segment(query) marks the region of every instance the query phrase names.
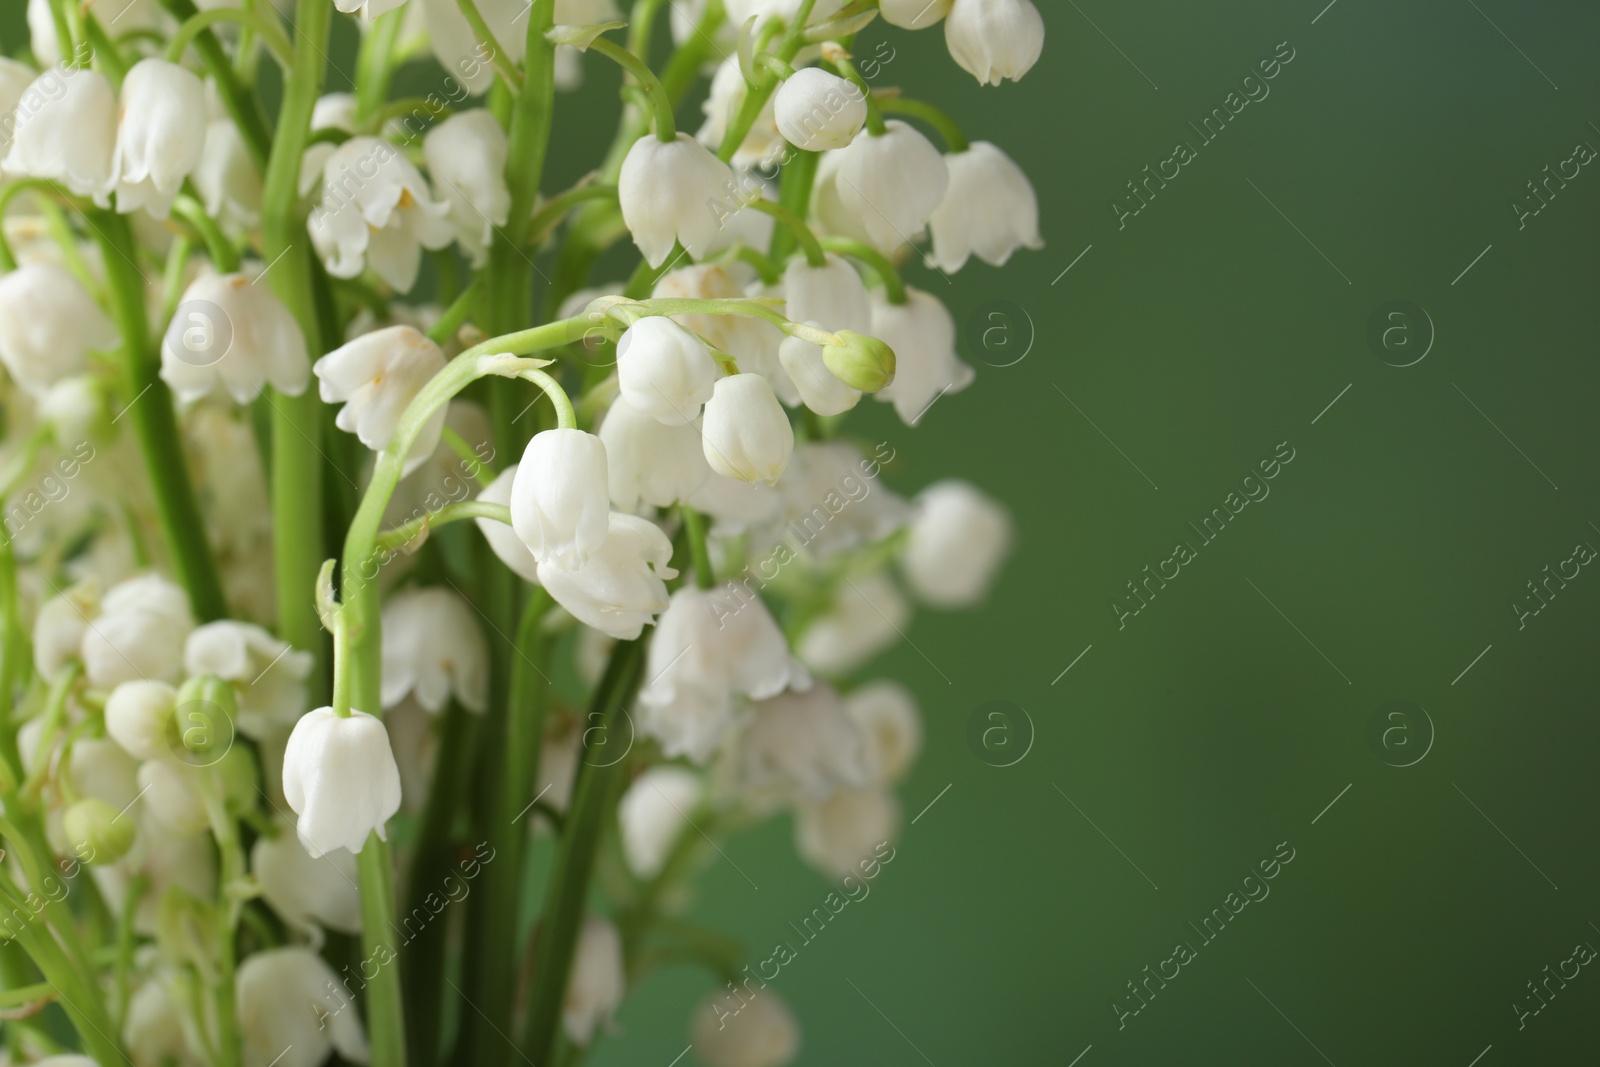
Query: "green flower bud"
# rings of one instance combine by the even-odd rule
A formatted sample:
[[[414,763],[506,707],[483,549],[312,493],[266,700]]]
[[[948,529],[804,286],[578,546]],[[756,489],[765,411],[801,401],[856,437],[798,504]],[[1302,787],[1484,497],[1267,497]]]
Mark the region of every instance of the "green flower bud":
[[[172,755],[179,760],[192,766],[210,766],[221,760],[232,747],[236,734],[237,702],[233,686],[222,679],[209,675],[199,675],[189,679],[179,688],[169,741]]]
[[[91,798],[80,801],[69,808],[64,815],[63,826],[75,855],[81,860],[92,865],[104,865],[112,863],[126,855],[134,844],[136,829],[133,818],[120,814],[104,801]]]
[[[823,345],[824,362],[828,370],[847,385],[862,392],[875,393],[889,385],[895,376],[896,358],[891,347],[879,339],[847,330],[840,330],[836,335],[843,343]]]

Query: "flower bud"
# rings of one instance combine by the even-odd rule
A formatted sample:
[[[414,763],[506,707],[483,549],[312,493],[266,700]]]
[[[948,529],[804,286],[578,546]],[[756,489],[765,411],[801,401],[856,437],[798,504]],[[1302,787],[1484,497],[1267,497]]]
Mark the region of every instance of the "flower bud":
[[[817,804],[803,804],[796,810],[795,837],[797,851],[802,858],[820,872],[832,878],[844,878],[856,870],[858,864],[872,855],[875,849],[897,837],[901,816],[898,801],[892,793],[878,790],[845,788],[836,790],[826,799]]]
[[[338,716],[330,706],[303,715],[290,734],[283,758],[283,792],[288,805],[298,814],[297,834],[313,859],[339,847],[358,854],[372,832],[386,840],[386,823],[400,807],[401,789],[398,769],[383,722],[364,712],[354,711],[347,717]]]
[[[860,399],[862,392],[847,385],[827,367],[823,348],[800,337],[787,337],[781,344],[779,352],[780,363],[798,390],[805,406],[818,415],[833,416],[841,414],[853,408]]]
[[[796,1059],[800,1045],[799,1025],[787,1004],[772,988],[762,988],[748,1001],[731,993],[723,992],[712,994],[695,1009],[691,1026],[691,1037],[696,1058],[711,1067],[782,1067]]]
[[[559,428],[536,433],[524,451],[512,489],[510,508],[514,530],[540,564],[569,570],[581,566],[607,537],[609,505],[607,452],[600,438],[579,430]]]
[[[192,767],[162,759],[150,759],[140,765],[138,774],[143,810],[160,828],[180,837],[193,835],[207,826],[207,814],[199,776],[202,772]]]
[[[668,425],[684,425],[698,418],[703,404],[710,399],[719,372],[705,342],[669,318],[651,315],[636,322],[620,338],[617,348],[617,370],[620,395],[628,405]]]
[[[1036,63],[1042,52],[1045,29],[1041,15],[1031,0],[955,0],[946,23],[946,44],[954,60],[983,84],[998,85],[1005,79],[1020,80]]]
[[[700,777],[692,772],[674,765],[662,765],[647,770],[631,784],[619,803],[618,810],[622,846],[628,866],[639,879],[653,879],[660,873],[676,842],[689,825],[699,802],[703,787]]]
[[[177,693],[173,687],[162,682],[139,679],[121,683],[108,696],[104,711],[107,732],[115,742],[133,757],[144,761],[168,754],[168,733],[177,703]]]
[[[702,430],[702,442],[706,460],[717,473],[742,481],[775,484],[787,467],[794,447],[793,430],[768,381],[757,373],[741,373],[717,380],[712,398],[707,402]]]
[[[136,828],[133,820],[120,814],[113,807],[101,800],[91,798],[81,800],[66,810],[62,825],[75,856],[92,865],[104,865],[112,863],[126,855],[133,846],[136,835]]]
[[[690,255],[698,259],[710,251],[723,225],[719,213],[706,206],[727,203],[727,214],[732,215],[739,207],[733,171],[696,140],[679,131],[673,142],[662,142],[651,133],[639,139],[626,155],[618,181],[618,197],[623,219],[640,250],[651,267],[659,267],[671,253],[674,242],[681,242]]]
[[[916,597],[934,607],[948,609],[971,607],[983,599],[1008,551],[1011,538],[1011,520],[1004,509],[969,483],[948,479],[926,487],[917,499],[919,514],[913,523],[900,565]]]
[[[868,111],[865,95],[861,89],[842,78],[815,67],[806,67],[785,80],[776,93],[774,112],[779,130],[790,143],[805,151],[820,151],[843,148],[851,143],[866,122]]]
[[[590,916],[584,921],[574,954],[562,1012],[565,1032],[574,1045],[585,1046],[590,1043],[598,1026],[609,1021],[622,1000],[626,986],[621,940],[616,927],[600,917]]]
[[[185,761],[202,767],[220,759],[232,746],[238,714],[237,701],[233,687],[222,679],[212,675],[199,675],[186,680],[177,690],[173,728],[177,736],[174,754]]]
[[[844,344],[823,346],[823,358],[828,370],[846,384],[863,392],[877,392],[890,384],[894,379],[896,359],[893,349],[885,342],[877,338],[850,330],[842,330],[836,334]]]

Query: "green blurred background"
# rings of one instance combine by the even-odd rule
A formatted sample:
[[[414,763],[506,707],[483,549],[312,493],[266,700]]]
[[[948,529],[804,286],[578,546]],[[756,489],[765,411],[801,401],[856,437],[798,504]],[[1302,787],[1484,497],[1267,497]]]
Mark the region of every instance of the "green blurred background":
[[[902,796],[908,826],[893,863],[773,983],[802,1017],[805,1064],[1503,1064],[1594,1063],[1600,974],[1549,982],[1542,1011],[1527,985],[1556,973],[1581,941],[1600,946],[1600,864],[1594,833],[1600,573],[1584,565],[1537,616],[1528,586],[1600,538],[1595,346],[1600,173],[1584,165],[1536,217],[1527,184],[1600,142],[1595,4],[1492,0],[1152,2],[1045,0],[1046,57],[1021,83],[983,89],[948,59],[941,32],[867,31],[859,55],[887,55],[874,80],[932,100],[1016,158],[1037,185],[1048,247],[997,271],[975,262],[954,279],[913,266],[912,280],[950,303],[979,378],[908,431],[879,405],[864,405],[852,425],[899,450],[894,488],[908,494],[940,476],[967,477],[1008,503],[1019,531],[1017,549],[984,612],[919,615],[906,640],[864,673],[903,679],[922,701],[927,747]],[[704,876],[694,913],[766,955],[831,889],[797,861],[786,820],[731,843]],[[592,1063],[665,1067],[684,1050],[690,1006],[712,986],[699,971],[660,971],[630,1000]],[[549,190],[592,168],[609,137],[616,76],[592,65],[585,89],[561,102]],[[1285,441],[1295,457],[1211,544],[1192,529]],[[1286,841],[1295,858],[1209,945],[1194,929]],[[1122,228],[1112,203],[1183,140],[1198,156]],[[1294,56],[1209,145],[1190,128],[1238,92],[1258,61]],[[1198,555],[1122,628],[1113,605],[1182,541]],[[1181,941],[1196,955],[1143,1009],[1127,987],[1161,967]],[[1407,303],[1386,346],[1369,340],[1369,322],[1395,300]],[[973,716],[999,710],[1001,730],[974,744]],[[23,4],[8,0],[0,32],[17,42]],[[410,87],[426,90],[438,73],[414,68]]]

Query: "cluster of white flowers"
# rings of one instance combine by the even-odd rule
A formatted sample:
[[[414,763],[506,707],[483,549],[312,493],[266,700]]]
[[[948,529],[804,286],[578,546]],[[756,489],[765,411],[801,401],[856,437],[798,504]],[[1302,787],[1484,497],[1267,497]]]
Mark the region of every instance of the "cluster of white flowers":
[[[575,1061],[608,1031],[628,988],[663,960],[697,959],[716,977],[738,970],[721,940],[687,925],[692,883],[718,838],[781,812],[792,814],[797,856],[828,879],[843,879],[901,831],[897,794],[923,747],[923,718],[906,686],[861,672],[902,638],[915,605],[947,611],[981,606],[1011,547],[1008,513],[973,484],[939,480],[911,498],[891,490],[903,441],[851,437],[843,418],[871,393],[914,429],[939,399],[973,383],[949,309],[901,275],[923,264],[948,273],[1041,247],[1035,190],[1011,157],[900,87],[872,86],[854,64],[861,35],[943,27],[951,60],[985,87],[1023,77],[1042,54],[1044,24],[1027,0],[277,0],[28,0],[29,49],[0,63],[0,615],[0,937],[22,948],[5,969],[8,1063],[257,1066]],[[558,91],[607,60],[626,71],[616,136],[596,171],[568,190],[541,188]],[[713,1067],[780,1067],[799,1054],[800,1023],[773,989],[728,1021],[703,1005],[688,1024],[697,1058]],[[361,30],[349,93],[327,91],[337,11]],[[598,257],[631,237],[639,266],[626,283],[591,282]],[[438,93],[398,99],[391,89],[403,64],[437,60]],[[531,835],[553,834],[556,858],[530,884]],[[706,83],[703,127],[676,126],[697,77]],[[77,1037],[64,1054],[60,1023],[36,1008],[58,999]],[[652,58],[657,15],[669,20],[674,53]],[[447,980],[476,1011],[443,1010]]]

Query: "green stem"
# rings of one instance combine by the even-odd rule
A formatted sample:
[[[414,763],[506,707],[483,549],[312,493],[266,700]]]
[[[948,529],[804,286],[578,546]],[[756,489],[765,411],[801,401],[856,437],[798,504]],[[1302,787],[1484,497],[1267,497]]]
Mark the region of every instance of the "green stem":
[[[25,177],[8,181],[0,191],[0,224],[4,218],[14,200],[24,193],[40,193],[55,197],[66,197],[65,192],[51,180]],[[0,225],[0,272],[8,272],[16,269],[18,265],[14,252]]]
[[[254,31],[277,62],[287,72],[294,66],[294,50],[287,35],[275,19],[246,8],[220,7],[201,12],[186,19],[171,39],[165,53],[166,60],[178,64],[189,47],[194,44],[199,35],[214,25],[225,22],[237,23]]]
[[[822,240],[823,247],[831,251],[849,256],[863,262],[875,272],[884,285],[887,301],[894,305],[904,305],[907,301],[907,292],[902,276],[889,259],[876,249],[862,242],[847,238],[829,237]]]
[[[253,93],[238,77],[225,50],[213,32],[207,27],[196,34],[193,43],[207,70],[212,76],[225,109],[238,128],[257,168],[264,171],[272,145],[272,136],[265,115]],[[181,23],[196,16],[198,10],[192,0],[159,0],[163,7]]]
[[[539,208],[530,221],[529,228],[530,240],[538,241],[547,229],[557,224],[572,207],[581,202],[596,200],[615,202],[617,197],[617,185],[608,183],[592,183],[575,187],[555,196]]]
[[[593,868],[614,796],[625,770],[625,760],[618,759],[606,766],[584,762],[579,772],[540,927],[527,1038],[521,1045],[533,1064],[550,1063],[559,1031],[561,1011],[574,953],[585,914]],[[618,643],[596,693],[587,720],[600,722],[609,738],[640,685],[646,639]]]
[[[238,252],[216,223],[205,211],[199,202],[185,193],[179,196],[172,205],[173,213],[193,227],[204,243],[216,269],[223,274],[237,273],[240,265]]]
[[[189,477],[170,392],[160,377],[160,357],[148,323],[145,302],[145,279],[135,263],[137,249],[127,216],[99,209],[87,215],[99,240],[114,315],[125,347],[124,372],[130,416],[146,462],[171,563],[187,591],[196,617],[203,622],[227,617],[226,602],[204,523]]]
[[[509,89],[514,93],[521,88],[521,77],[506,52],[493,33],[474,0],[457,0],[459,8],[480,44],[490,50],[489,61]]]
[[[701,590],[709,590],[715,586],[715,576],[708,551],[705,520],[703,515],[688,505],[681,505],[680,510],[688,538],[692,563],[695,572],[696,586]]]
[[[366,984],[365,1020],[371,1044],[370,1067],[406,1067],[405,1021],[399,956],[390,934],[395,927],[394,873],[389,844],[372,832],[358,856],[364,950],[367,958],[388,959],[390,963],[379,968],[379,975]]]
[[[769,75],[761,78],[758,85],[748,86],[743,103],[725,130],[717,155],[725,162],[730,162],[758,118],[777,86],[777,79]],[[774,56],[786,62],[791,62],[804,43],[804,28],[810,17],[815,0],[801,0],[793,21],[785,30]],[[758,32],[754,50],[757,54],[765,50],[777,25],[776,19],[768,19]]]
[[[217,983],[212,991],[218,1038],[219,1067],[240,1067],[242,1047],[236,1010],[235,980],[236,960],[235,931],[240,903],[234,892],[235,885],[245,876],[246,866],[236,822],[226,808],[225,792],[220,773],[209,769],[202,791],[211,831],[217,842],[221,864],[217,888],[218,898],[215,910],[218,962]]]
[[[83,24],[85,39],[91,49],[97,66],[108,78],[120,92],[121,83],[127,72],[128,65],[120,50],[94,16],[86,10],[83,15]]]
[[[446,345],[468,319],[484,285],[481,275],[476,275],[471,282],[442,313],[439,320],[428,332],[429,338],[441,346]]]
[[[402,9],[387,12],[365,27],[358,50],[355,92],[358,117],[365,118],[374,113],[386,100],[396,64],[395,48],[404,24],[406,12]]]
[[[821,267],[827,265],[823,246],[808,225],[795,213],[788,208],[776,202],[757,197],[746,202],[746,206],[774,218],[788,230],[802,249],[810,266]]]
[[[655,134],[660,141],[669,143],[674,141],[677,135],[672,100],[653,71],[636,55],[604,37],[598,37],[590,44],[589,49],[615,61],[634,77],[650,98],[655,117]]]
[[[455,522],[472,519],[488,519],[511,525],[510,509],[504,505],[478,501],[463,501],[447,505],[387,531],[380,536],[377,543],[380,549],[392,551],[410,544],[424,532]]]
[[[859,90],[867,107],[866,128],[870,136],[877,137],[887,132],[882,112],[871,88],[850,59],[842,55],[833,61],[835,66],[845,78]]]
[[[869,96],[869,104],[873,104],[886,114],[897,114],[920,119],[935,129],[945,142],[950,153],[961,153],[970,149],[970,143],[955,120],[941,109],[925,102],[887,93],[874,93]]]

